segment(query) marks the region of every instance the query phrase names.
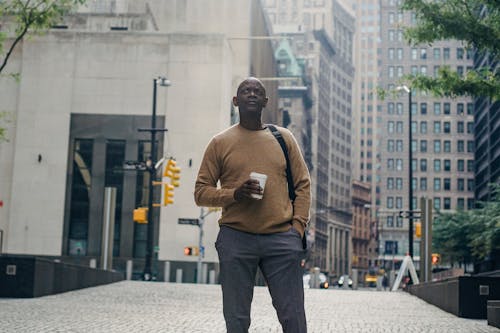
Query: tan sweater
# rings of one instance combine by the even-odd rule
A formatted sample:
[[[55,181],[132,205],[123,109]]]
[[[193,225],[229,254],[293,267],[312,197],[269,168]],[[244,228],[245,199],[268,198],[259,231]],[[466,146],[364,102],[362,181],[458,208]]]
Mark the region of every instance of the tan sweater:
[[[296,196],[293,207],[288,195],[286,172],[286,161],[282,150],[278,142],[269,129],[252,131],[236,124],[212,138],[207,147],[200,168],[195,187],[195,200],[198,206],[213,207],[222,207],[222,216],[218,223],[243,231],[254,233],[270,233],[288,231],[292,219],[294,227],[303,234],[309,219],[309,211],[311,198],[309,173],[297,143],[290,131],[281,127],[277,127],[282,134],[287,146],[295,188]],[[234,199],[234,190],[248,179],[251,172],[263,173],[268,176],[262,200],[245,199],[239,202]],[[220,180],[220,187],[216,186]]]

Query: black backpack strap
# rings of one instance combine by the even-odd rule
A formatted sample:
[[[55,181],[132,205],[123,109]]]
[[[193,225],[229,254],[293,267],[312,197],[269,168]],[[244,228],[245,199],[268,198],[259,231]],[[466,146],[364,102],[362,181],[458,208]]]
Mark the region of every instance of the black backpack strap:
[[[296,197],[291,169],[290,164],[287,147],[286,148],[286,144],[282,135],[274,125],[267,124],[267,126],[270,130],[271,132],[277,140],[281,147],[283,151],[286,161],[286,174],[287,178],[288,186],[289,197],[291,201],[294,201]]]

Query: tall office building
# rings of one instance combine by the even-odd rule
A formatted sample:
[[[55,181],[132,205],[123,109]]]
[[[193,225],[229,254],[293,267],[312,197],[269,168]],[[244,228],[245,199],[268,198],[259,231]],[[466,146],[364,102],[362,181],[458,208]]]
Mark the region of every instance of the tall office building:
[[[380,188],[377,188],[377,181],[380,176],[380,157],[378,136],[381,132],[380,123],[381,119],[377,112],[379,101],[375,89],[378,85],[379,73],[380,19],[379,0],[356,0],[353,5],[356,16],[356,29],[354,48],[354,59],[356,71],[354,89],[353,110],[354,139],[353,160],[353,179],[370,184],[370,202],[368,203],[372,236],[368,246],[368,265],[372,267],[377,265],[378,250],[376,226],[378,222],[375,208],[380,204]]]
[[[408,220],[400,218],[397,212],[409,209],[409,185],[413,188],[412,208],[418,210],[419,198],[424,197],[432,199],[435,211],[449,211],[472,208],[474,204],[474,169],[474,143],[473,139],[474,117],[473,113],[474,105],[470,99],[462,97],[454,99],[439,99],[409,87],[402,89],[402,76],[408,74],[435,75],[440,66],[450,66],[462,74],[472,67],[472,53],[457,41],[447,41],[437,42],[432,45],[409,46],[403,37],[402,27],[414,24],[415,15],[399,10],[400,0],[383,0],[381,4],[380,53],[380,86],[388,91],[388,97],[379,103],[377,111],[377,120],[380,130],[377,144],[380,148],[380,163],[381,171],[377,189],[381,193],[378,207],[380,240],[379,247],[379,258],[388,263],[400,261],[409,249]],[[419,246],[414,245],[415,260],[419,260]],[[409,170],[411,166],[414,178],[409,182]],[[406,88],[411,89],[411,107]],[[413,154],[411,163],[409,159],[409,150],[410,146]],[[409,131],[411,125],[412,141],[409,143]],[[409,125],[410,109],[413,120]]]
[[[354,17],[336,1],[281,1],[265,0],[264,5],[275,34],[284,35],[291,38],[295,57],[300,60],[304,70],[305,82],[308,86],[312,103],[308,110],[311,126],[303,131],[310,134],[311,160],[310,170],[313,183],[313,201],[311,215],[310,239],[314,242],[309,263],[334,276],[350,273],[352,255],[351,196],[352,116],[352,86],[354,78],[353,49]]]

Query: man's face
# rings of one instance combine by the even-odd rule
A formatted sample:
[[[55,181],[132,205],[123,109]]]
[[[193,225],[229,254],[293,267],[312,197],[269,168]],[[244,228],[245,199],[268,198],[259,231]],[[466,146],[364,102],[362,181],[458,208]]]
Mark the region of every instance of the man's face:
[[[240,111],[247,112],[245,111],[251,112],[258,111],[260,112],[266,105],[268,100],[265,89],[259,81],[254,79],[249,79],[241,83],[238,89],[237,94],[233,99],[234,105],[239,107]]]

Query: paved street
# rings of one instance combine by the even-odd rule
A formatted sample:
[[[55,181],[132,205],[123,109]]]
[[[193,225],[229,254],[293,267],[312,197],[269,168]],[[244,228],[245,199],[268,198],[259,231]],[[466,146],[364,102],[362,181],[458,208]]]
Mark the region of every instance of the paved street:
[[[220,295],[220,287],[216,285],[201,285],[152,282],[125,281],[110,285],[85,289],[56,295],[32,299],[0,299],[0,332],[121,332],[190,332],[225,332]],[[403,292],[380,292],[369,290],[353,291],[349,290],[329,289],[331,290],[305,290],[309,332],[323,333],[328,332],[454,332],[500,332],[500,330],[487,325],[486,320],[474,320],[458,318]],[[267,289],[258,286],[255,292],[252,313],[252,323],[250,331],[255,333],[270,332],[281,332]]]

